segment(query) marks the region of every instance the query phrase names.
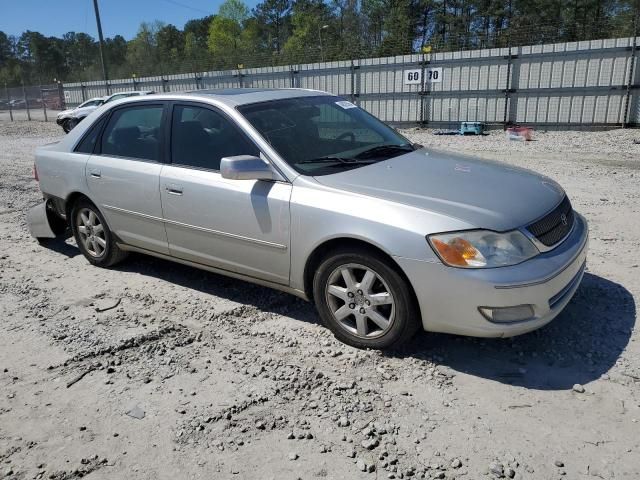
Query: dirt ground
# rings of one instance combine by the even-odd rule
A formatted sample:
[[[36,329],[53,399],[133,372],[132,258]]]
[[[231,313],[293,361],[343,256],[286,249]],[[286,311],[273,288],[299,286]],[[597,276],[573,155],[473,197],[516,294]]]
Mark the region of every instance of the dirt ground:
[[[573,301],[553,323],[536,332],[516,338],[487,340],[422,333],[403,351],[392,353],[360,351],[342,345],[320,324],[312,306],[286,294],[148,257],[136,255],[109,271],[89,266],[70,238],[41,247],[27,232],[24,213],[41,198],[32,174],[34,147],[57,139],[61,130],[52,123],[0,123],[0,478],[21,479],[227,479],[494,478],[539,479],[640,479],[640,349],[636,307],[640,292],[640,161],[639,131],[536,133],[536,141],[525,144],[507,141],[499,131],[485,137],[439,137],[428,131],[408,130],[410,138],[432,146],[471,153],[536,170],[557,179],[566,189],[576,209],[586,216],[591,228],[588,272]]]

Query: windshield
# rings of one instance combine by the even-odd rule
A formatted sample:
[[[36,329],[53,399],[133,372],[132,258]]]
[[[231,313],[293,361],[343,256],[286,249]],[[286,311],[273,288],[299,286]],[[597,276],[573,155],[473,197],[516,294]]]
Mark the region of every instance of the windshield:
[[[129,97],[139,95],[136,93],[132,93],[128,92],[126,93],[114,94],[104,102],[106,103],[111,102],[117,100],[118,100]]]
[[[102,99],[91,99],[79,105],[78,108],[80,108],[92,106],[98,106],[102,104]]]
[[[320,96],[278,100],[241,106],[238,109],[288,163],[299,173],[314,176],[334,173],[347,169],[356,168],[403,154],[414,149],[408,140],[394,130],[360,108],[338,97],[330,96]]]

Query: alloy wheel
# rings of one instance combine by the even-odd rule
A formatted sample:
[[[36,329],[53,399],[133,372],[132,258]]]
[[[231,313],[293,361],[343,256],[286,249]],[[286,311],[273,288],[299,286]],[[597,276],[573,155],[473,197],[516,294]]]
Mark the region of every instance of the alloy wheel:
[[[326,301],[334,318],[340,326],[352,335],[363,338],[375,338],[384,335],[391,327],[395,319],[395,300],[392,293],[384,279],[376,272],[370,268],[359,264],[348,264],[337,267],[329,276],[325,290]]]
[[[76,220],[77,229],[81,240],[86,251],[93,257],[97,258],[103,255],[107,247],[107,242],[104,228],[98,216],[94,211],[88,208],[82,208],[78,213]]]

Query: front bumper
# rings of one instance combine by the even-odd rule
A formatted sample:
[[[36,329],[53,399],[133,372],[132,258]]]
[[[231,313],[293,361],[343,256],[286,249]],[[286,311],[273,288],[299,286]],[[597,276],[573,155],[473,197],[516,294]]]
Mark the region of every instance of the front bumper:
[[[509,267],[485,269],[462,269],[449,267],[439,263],[432,263],[399,257],[394,257],[409,279],[415,290],[421,310],[424,330],[482,337],[502,337],[518,335],[540,328],[555,318],[569,302],[578,288],[585,270],[588,241],[588,228],[586,220],[576,213],[575,225],[571,234],[557,247],[521,264]],[[479,312],[478,307],[511,307],[519,305],[531,305],[535,314],[530,319],[509,323],[495,323],[488,320]]]

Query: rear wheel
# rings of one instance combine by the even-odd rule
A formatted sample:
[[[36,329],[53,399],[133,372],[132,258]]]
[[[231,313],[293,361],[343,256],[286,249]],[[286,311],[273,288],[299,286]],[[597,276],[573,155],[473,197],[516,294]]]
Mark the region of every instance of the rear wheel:
[[[72,210],[71,217],[74,236],[77,244],[79,248],[88,261],[94,265],[102,267],[106,267],[114,265],[126,257],[127,253],[119,248],[116,244],[115,240],[104,218],[97,208],[89,201],[82,199],[75,204]]]
[[[410,287],[403,276],[394,265],[380,254],[364,251],[338,251],[331,254],[321,263],[314,278],[314,298],[321,317],[337,338],[343,342],[359,348],[374,348],[379,349],[399,346],[407,341],[414,335],[420,324],[418,312]]]

